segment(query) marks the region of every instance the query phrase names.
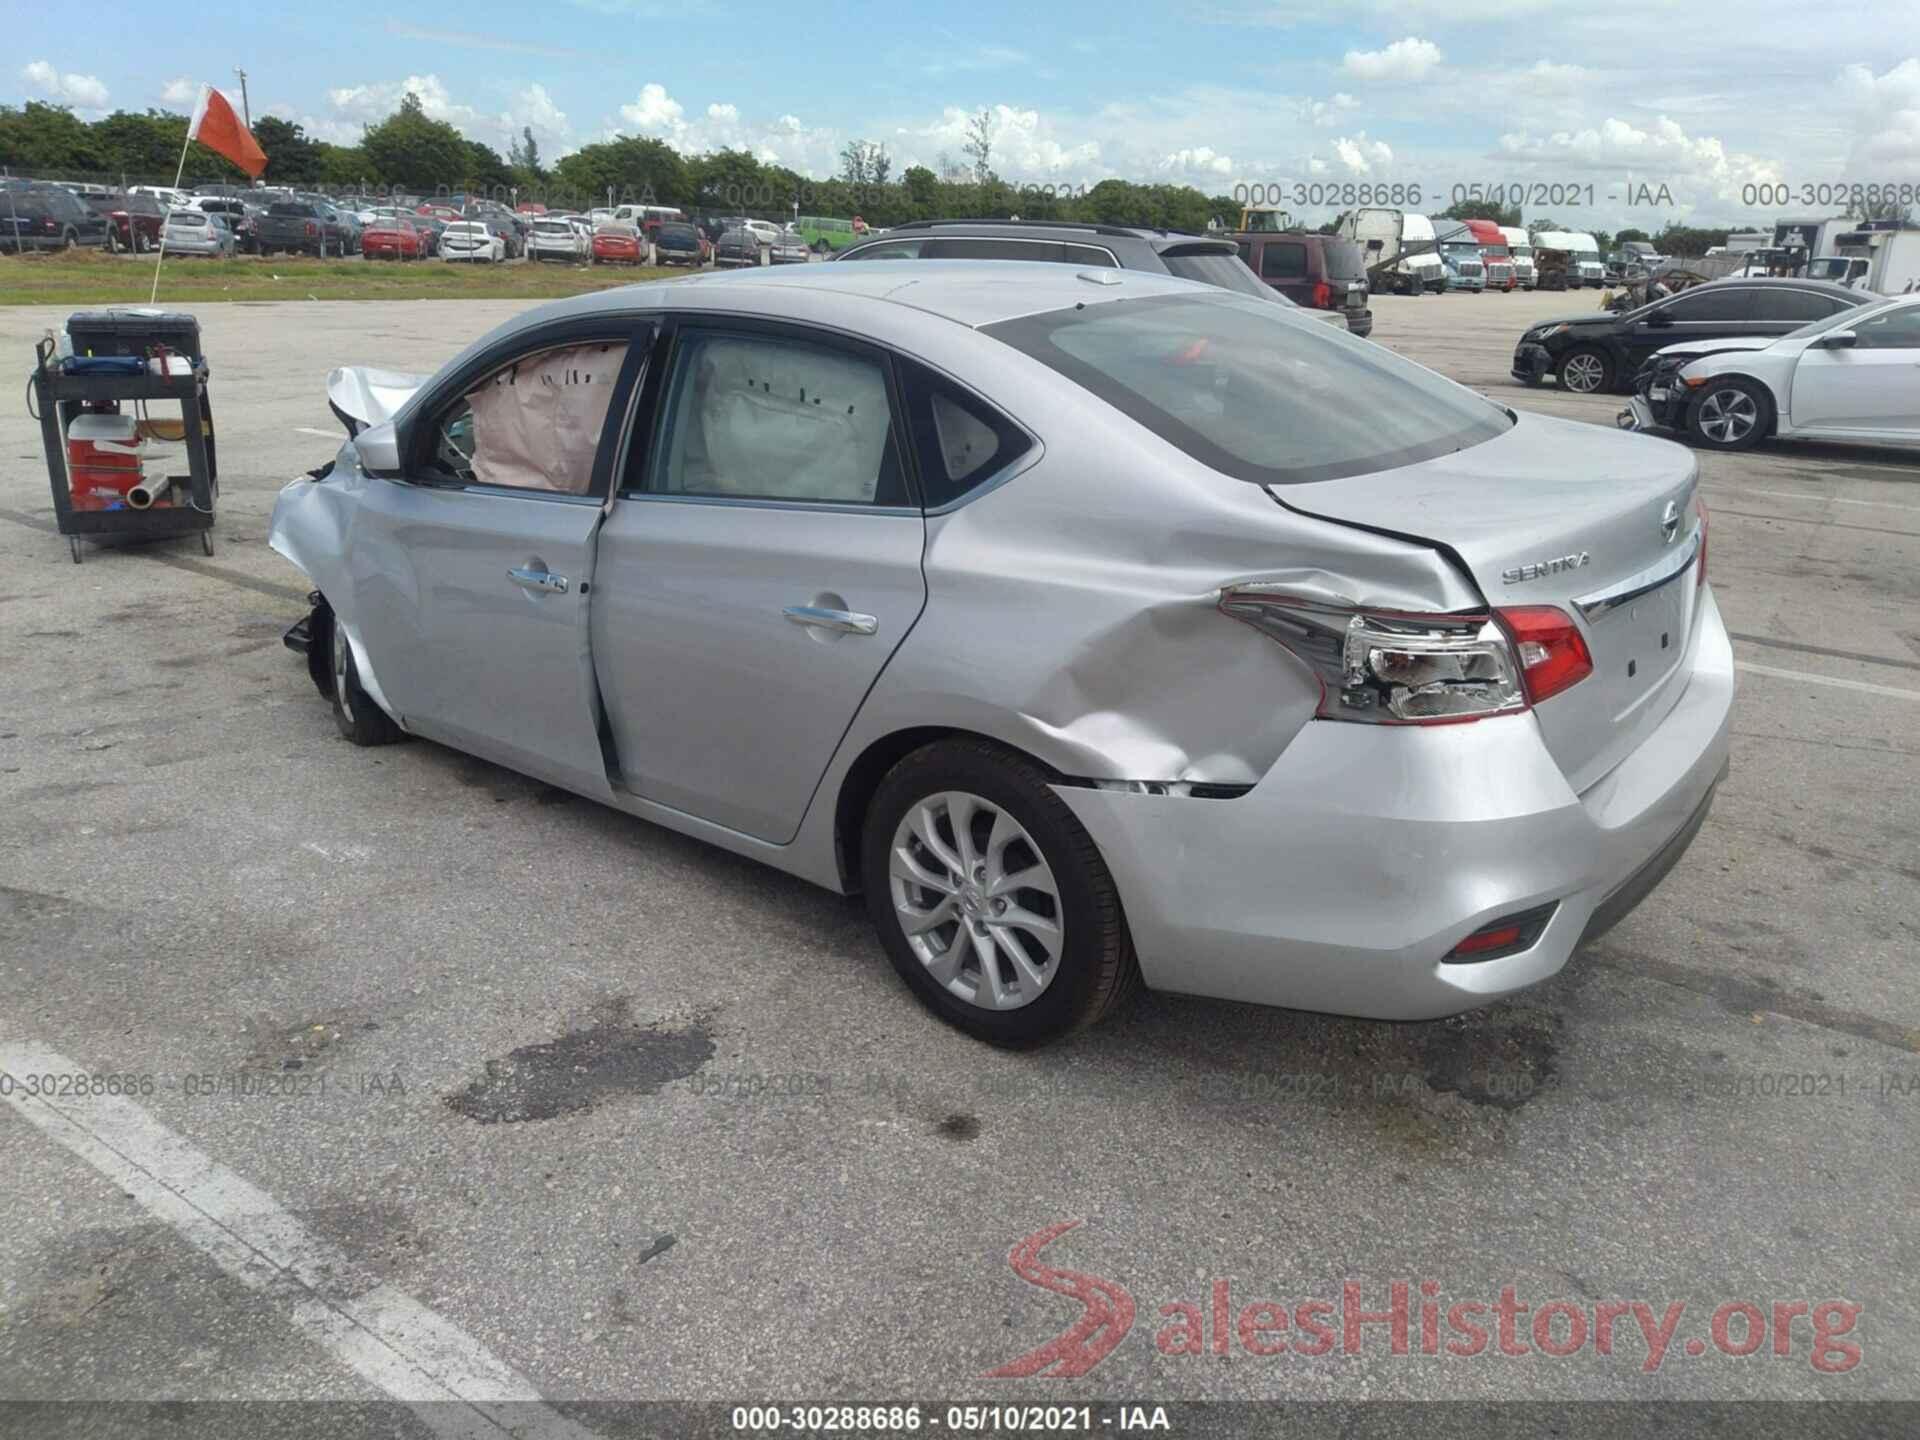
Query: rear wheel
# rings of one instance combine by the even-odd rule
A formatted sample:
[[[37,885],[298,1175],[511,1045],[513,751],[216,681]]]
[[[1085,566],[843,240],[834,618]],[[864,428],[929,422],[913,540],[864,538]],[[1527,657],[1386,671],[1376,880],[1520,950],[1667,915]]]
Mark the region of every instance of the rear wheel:
[[[1603,392],[1611,387],[1614,379],[1612,362],[1604,352],[1590,346],[1581,346],[1568,351],[1560,360],[1556,368],[1556,377],[1561,388],[1573,393],[1590,394]]]
[[[882,782],[869,807],[863,831],[862,872],[869,912],[895,969],[923,1003],[951,1024],[993,1045],[1034,1046],[1099,1020],[1133,995],[1140,977],[1115,886],[1095,844],[1037,766],[1013,752],[983,741],[955,740],[931,744],[901,760]]]
[[[1686,426],[1689,437],[1701,447],[1726,451],[1746,450],[1757,444],[1772,428],[1772,400],[1766,389],[1753,381],[1739,377],[1728,377],[1710,383],[1690,400],[1686,415]]]

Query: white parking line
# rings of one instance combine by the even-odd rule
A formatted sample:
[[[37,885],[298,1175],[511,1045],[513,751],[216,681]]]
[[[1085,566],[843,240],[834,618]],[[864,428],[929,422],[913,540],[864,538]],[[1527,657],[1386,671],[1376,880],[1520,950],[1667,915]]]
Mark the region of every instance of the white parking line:
[[[462,1440],[502,1440],[508,1433],[552,1440],[593,1440],[592,1433],[546,1406],[532,1385],[463,1330],[354,1263],[347,1254],[305,1228],[266,1193],[204,1154],[123,1096],[29,1097],[17,1080],[22,1076],[82,1074],[86,1067],[32,1043],[0,1043],[0,1069],[17,1081],[3,1097],[22,1117],[86,1162],[246,1287],[286,1303],[289,1321],[365,1380],[398,1401],[416,1406],[412,1413],[436,1434]]]
[[[293,427],[293,433],[309,435],[329,439],[339,438],[343,432],[337,430],[331,431],[310,427]]]
[[[1807,501],[1813,503],[1832,503],[1920,512],[1920,506],[1865,500],[1754,488],[1738,485],[1732,482],[1713,482],[1716,488],[1723,489],[1733,495],[1758,495]]]
[[[1735,666],[1737,670],[1770,677],[1823,685],[1920,702],[1920,691],[1911,690],[1800,671],[1777,668],[1736,660]]]

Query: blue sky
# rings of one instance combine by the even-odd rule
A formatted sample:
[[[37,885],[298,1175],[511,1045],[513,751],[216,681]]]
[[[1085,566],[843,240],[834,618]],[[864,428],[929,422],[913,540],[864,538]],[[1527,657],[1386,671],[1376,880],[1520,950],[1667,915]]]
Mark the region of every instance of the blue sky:
[[[1920,7],[1748,0],[1732,10],[1686,9],[1706,22],[1687,26],[1660,0],[1401,0],[1296,0],[1165,0],[1149,6],[985,1],[965,6],[549,0],[542,5],[440,7],[397,21],[392,7],[350,0],[276,14],[225,3],[165,11],[111,1],[89,4],[84,27],[61,10],[16,10],[14,98],[60,99],[83,112],[187,103],[200,80],[231,87],[233,65],[246,66],[253,111],[294,118],[322,137],[349,142],[411,87],[434,113],[498,148],[529,124],[549,158],[616,132],[657,135],[687,150],[739,145],[808,173],[828,174],[848,138],[885,142],[900,166],[959,156],[965,117],[985,106],[994,117],[996,170],[1018,182],[1084,184],[1112,175],[1193,183],[1211,192],[1262,181],[1422,183],[1428,194],[1473,181],[1596,184],[1595,205],[1576,217],[1596,226],[1754,215],[1743,199],[1757,182],[1920,181]],[[1650,214],[1613,199],[1628,180],[1666,186],[1674,201]],[[139,36],[139,43],[90,44],[95,35]]]

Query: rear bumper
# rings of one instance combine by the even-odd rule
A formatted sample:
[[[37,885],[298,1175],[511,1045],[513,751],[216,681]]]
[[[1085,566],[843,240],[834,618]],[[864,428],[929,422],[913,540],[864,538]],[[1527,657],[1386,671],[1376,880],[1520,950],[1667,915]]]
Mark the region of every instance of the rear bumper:
[[[1690,646],[1688,685],[1660,725],[1616,768],[1582,794],[1572,791],[1528,714],[1450,726],[1396,728],[1314,721],[1307,724],[1260,783],[1238,800],[1201,800],[1066,787],[1056,790],[1092,834],[1114,876],[1149,986],[1241,1001],[1397,1020],[1433,1018],[1486,1004],[1558,973],[1580,944],[1612,925],[1651,891],[1696,835],[1727,764],[1733,669],[1730,645],[1709,587]],[[1443,959],[1468,934],[1503,917],[1551,903],[1555,913],[1532,948],[1475,964]]]

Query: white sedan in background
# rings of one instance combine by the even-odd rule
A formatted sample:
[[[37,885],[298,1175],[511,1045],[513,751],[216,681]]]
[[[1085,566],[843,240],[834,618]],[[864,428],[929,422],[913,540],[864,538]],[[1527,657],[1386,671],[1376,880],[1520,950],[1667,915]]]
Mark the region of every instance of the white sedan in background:
[[[443,261],[481,261],[500,264],[506,257],[505,241],[483,223],[470,221],[451,222],[441,238],[439,250]]]
[[[579,229],[567,218],[543,216],[535,220],[527,240],[526,254],[529,260],[558,260],[570,262],[582,262],[587,257],[591,237],[583,241]]]
[[[1624,429],[1675,429],[1703,448],[1732,451],[1747,449],[1767,438],[1920,443],[1920,294],[1841,311],[1772,340],[1756,337],[1687,342],[1660,349],[1640,371],[1636,394],[1618,420]]]
[[[182,255],[195,254],[216,258],[234,255],[235,241],[233,233],[228,227],[224,216],[182,208],[170,211],[164,223],[163,240],[165,252]]]

